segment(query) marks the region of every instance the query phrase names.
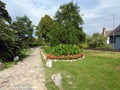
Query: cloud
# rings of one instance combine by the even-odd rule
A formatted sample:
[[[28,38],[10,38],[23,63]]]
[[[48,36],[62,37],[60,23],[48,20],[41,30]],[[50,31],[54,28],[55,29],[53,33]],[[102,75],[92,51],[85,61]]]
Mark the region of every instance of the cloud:
[[[54,16],[55,11],[57,10],[58,6],[55,6],[51,4],[53,3],[48,0],[11,0],[13,1],[8,0],[4,0],[4,1],[7,5],[7,8],[9,12],[10,16],[12,16],[12,17],[14,20],[16,16],[21,16],[26,15],[32,20],[35,25],[37,25],[43,15],[44,16],[45,14],[49,14],[50,16]]]
[[[113,13],[115,16],[115,27],[117,27],[120,23],[120,1],[118,0],[85,0],[72,0],[76,3],[80,6],[80,11],[81,16],[83,13],[83,17],[82,15],[85,25],[84,23],[84,28],[83,28],[86,33],[90,35],[96,32],[100,32],[101,33],[104,26],[108,28],[108,29],[112,29],[113,27]],[[37,25],[41,18],[42,17],[46,14],[50,15],[52,18],[55,14],[60,5],[70,2],[71,0],[3,0],[7,5],[7,9],[10,15],[13,19],[14,20],[16,16],[21,16],[26,15],[32,20],[33,24]]]
[[[81,10],[84,16],[83,17],[85,23],[84,27],[84,31],[89,34],[91,35],[93,33],[97,32],[101,33],[102,32],[102,28],[105,27],[109,28],[107,29],[109,30],[113,29],[113,13],[115,15],[114,19],[115,23],[114,21],[115,24],[114,27],[117,27],[120,23],[119,18],[120,20],[120,8],[119,10],[120,6],[120,1],[116,0],[108,0],[110,1],[104,0],[96,0],[100,3],[97,3],[96,7],[95,5],[94,8],[86,8],[86,6],[83,6],[85,7]]]

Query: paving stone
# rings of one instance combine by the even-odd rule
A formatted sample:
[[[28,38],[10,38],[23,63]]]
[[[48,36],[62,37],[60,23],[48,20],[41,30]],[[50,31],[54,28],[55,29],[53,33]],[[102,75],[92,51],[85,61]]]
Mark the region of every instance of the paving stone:
[[[45,86],[45,74],[41,59],[40,58],[40,48],[38,47],[39,48],[34,48],[33,54],[32,52],[29,57],[25,58],[24,60],[19,62],[15,65],[14,64],[11,68],[3,70],[4,71],[0,71],[0,90],[47,90],[47,88]]]

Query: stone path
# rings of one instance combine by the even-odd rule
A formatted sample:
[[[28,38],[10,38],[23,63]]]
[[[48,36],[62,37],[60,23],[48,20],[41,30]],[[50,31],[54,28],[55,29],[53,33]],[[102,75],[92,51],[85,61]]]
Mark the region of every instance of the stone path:
[[[0,90],[47,90],[45,86],[45,80],[44,69],[42,65],[42,62],[40,58],[40,48],[35,48],[33,52],[34,53],[29,54],[31,55],[23,61],[18,62],[17,65],[15,65],[8,69],[6,69],[2,71],[0,71]]]

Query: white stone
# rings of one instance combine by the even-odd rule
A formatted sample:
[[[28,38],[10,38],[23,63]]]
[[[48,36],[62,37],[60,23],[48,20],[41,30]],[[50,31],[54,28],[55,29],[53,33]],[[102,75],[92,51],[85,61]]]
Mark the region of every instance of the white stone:
[[[61,86],[61,80],[62,78],[60,73],[56,73],[58,74],[53,74],[51,78],[53,82],[54,82],[56,86]]]
[[[18,61],[19,60],[19,56],[15,56],[14,59],[14,61]]]
[[[48,67],[52,67],[52,60],[50,59],[48,59],[46,63],[47,68]]]

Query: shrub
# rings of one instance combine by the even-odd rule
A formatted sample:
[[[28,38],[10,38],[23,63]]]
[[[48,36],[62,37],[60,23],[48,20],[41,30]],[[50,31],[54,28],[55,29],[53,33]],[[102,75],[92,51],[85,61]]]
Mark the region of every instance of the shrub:
[[[51,55],[52,54],[58,56],[64,55],[68,55],[77,54],[81,52],[81,50],[79,46],[75,45],[69,45],[65,44],[62,44],[58,45],[54,47],[52,47]]]
[[[81,48],[88,48],[88,43],[86,42],[82,42],[80,45]]]
[[[48,54],[52,53],[52,48],[49,46],[44,46],[43,48],[46,54],[47,52],[47,54],[50,53]]]

